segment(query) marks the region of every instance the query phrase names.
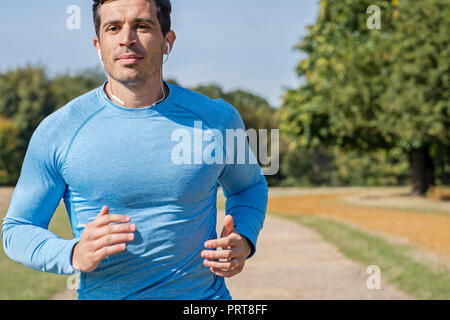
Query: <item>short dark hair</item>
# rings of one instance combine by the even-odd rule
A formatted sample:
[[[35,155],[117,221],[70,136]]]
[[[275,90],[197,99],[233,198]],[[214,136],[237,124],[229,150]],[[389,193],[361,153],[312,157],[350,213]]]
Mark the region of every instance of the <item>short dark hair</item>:
[[[171,25],[171,19],[170,15],[172,10],[171,1],[169,0],[150,0],[154,2],[157,8],[157,14],[159,23],[160,23],[163,35],[165,35],[170,31]],[[112,1],[116,0],[93,0],[93,14],[95,29],[97,36],[99,36],[100,24],[100,18],[99,11],[101,6],[106,3]]]

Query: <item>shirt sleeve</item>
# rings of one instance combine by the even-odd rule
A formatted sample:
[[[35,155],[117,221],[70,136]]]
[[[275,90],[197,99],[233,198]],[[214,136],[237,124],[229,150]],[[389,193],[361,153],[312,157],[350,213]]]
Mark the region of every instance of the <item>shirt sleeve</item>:
[[[2,224],[2,240],[5,253],[13,260],[36,270],[59,274],[72,274],[76,272],[71,263],[72,249],[79,239],[67,240],[56,235],[48,230],[49,223],[66,189],[66,185],[58,169],[56,152],[53,144],[55,139],[51,138],[41,123],[31,137],[22,167],[20,176],[12,196],[9,208]]]
[[[218,179],[218,183],[222,188],[226,200],[225,207],[227,215],[231,215],[233,218],[235,230],[249,240],[251,247],[251,252],[248,258],[252,257],[256,250],[256,244],[259,233],[263,226],[266,212],[268,197],[268,185],[262,170],[257,161],[248,143],[247,138],[245,138],[245,144],[240,143],[238,131],[242,129],[245,135],[246,130],[242,118],[237,110],[233,106],[234,114],[229,129],[237,133],[233,139],[232,147],[230,147],[231,143],[230,138],[226,135],[225,153],[227,158],[224,168]],[[245,153],[245,161],[240,157]]]

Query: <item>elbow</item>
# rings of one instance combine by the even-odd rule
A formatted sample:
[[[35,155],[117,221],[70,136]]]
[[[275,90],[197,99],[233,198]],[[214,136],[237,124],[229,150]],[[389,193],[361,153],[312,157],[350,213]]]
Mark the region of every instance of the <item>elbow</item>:
[[[10,235],[12,231],[14,224],[13,224],[5,219],[4,218],[2,225],[1,236],[3,249],[6,255],[10,258],[11,258],[11,256],[9,250],[9,240],[11,236]]]
[[[20,224],[16,221],[6,218],[3,221],[1,234],[3,249],[6,255],[12,260],[19,263],[23,263],[20,258],[20,255],[17,254],[17,247],[22,245],[24,240],[23,237],[23,233],[21,236]]]
[[[268,198],[268,190],[269,192],[268,184],[267,180],[263,174],[261,174],[258,181],[257,181],[256,185],[258,185],[261,189],[262,194],[264,195],[267,200]]]

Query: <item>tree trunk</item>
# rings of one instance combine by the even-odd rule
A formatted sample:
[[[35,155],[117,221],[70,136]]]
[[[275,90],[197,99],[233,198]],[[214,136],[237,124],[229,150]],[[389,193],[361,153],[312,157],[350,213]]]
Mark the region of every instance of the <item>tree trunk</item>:
[[[434,169],[433,162],[430,156],[428,147],[424,147],[412,150],[408,153],[411,173],[412,189],[412,193],[419,195],[424,195],[430,186],[434,184]]]

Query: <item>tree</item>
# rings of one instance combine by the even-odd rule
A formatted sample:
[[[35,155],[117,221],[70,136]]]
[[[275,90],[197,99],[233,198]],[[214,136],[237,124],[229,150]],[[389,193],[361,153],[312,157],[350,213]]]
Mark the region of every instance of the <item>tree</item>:
[[[0,124],[0,184],[13,184],[17,181],[22,163],[30,138],[37,127],[42,120],[57,109],[76,97],[100,85],[106,79],[99,70],[91,69],[81,71],[73,75],[67,74],[58,75],[53,79],[47,78],[44,67],[34,66],[28,66],[0,74]]]
[[[366,1],[362,0],[330,1],[323,0],[319,17],[315,25],[309,27],[309,33],[296,48],[306,53],[307,57],[299,62],[297,69],[298,76],[305,77],[306,84],[297,89],[288,90],[285,95],[281,113],[281,121],[280,129],[286,132],[294,139],[295,147],[316,148],[320,146],[330,147],[339,147],[342,151],[373,152],[398,148],[411,155],[409,146],[427,144],[419,135],[404,137],[404,130],[408,127],[407,123],[421,122],[421,118],[428,117],[436,130],[445,125],[443,112],[433,115],[430,109],[421,114],[412,109],[405,98],[401,97],[404,101],[394,108],[390,98],[403,88],[403,78],[393,73],[395,63],[402,65],[401,55],[407,52],[405,44],[403,51],[395,48],[410,39],[424,36],[412,27],[406,37],[401,28],[396,25],[400,18],[417,20],[421,15],[420,10],[404,9],[409,6],[419,8],[418,2],[404,0],[401,7],[397,7],[397,1]],[[366,9],[373,4],[380,6],[382,16],[381,30],[370,30],[366,24],[367,16]],[[449,30],[441,15],[432,22],[438,25],[438,29]],[[441,134],[439,142],[434,144],[436,150],[447,145]],[[429,78],[425,85],[431,92],[437,83]],[[443,0],[420,1],[422,9],[432,1],[443,2]],[[426,70],[420,68],[418,73],[425,72],[436,75],[433,68]],[[436,41],[431,33],[423,31],[431,42]],[[413,192],[424,193],[426,188],[417,189],[413,183]],[[394,62],[392,57],[397,55],[390,52],[399,51],[398,59]],[[424,167],[419,170],[413,168],[412,172],[426,172]],[[436,12],[439,6],[434,6],[428,13]],[[418,161],[411,160],[411,169]],[[429,159],[425,158],[421,163],[430,163]],[[420,40],[414,43],[420,47]],[[444,72],[441,77],[448,79]]]
[[[450,7],[447,0],[427,0],[425,1],[400,1],[398,9],[399,13],[395,25],[395,31],[386,42],[390,49],[387,58],[389,64],[388,73],[389,85],[386,92],[382,96],[382,104],[383,108],[380,114],[380,122],[385,124],[381,129],[387,134],[397,136],[396,144],[404,150],[408,155],[410,162],[413,192],[420,194],[425,193],[430,185],[435,184],[435,165],[432,159],[449,155],[450,143],[450,70],[449,66],[450,56]]]
[[[362,150],[369,151],[392,147],[392,138],[380,131],[377,116],[381,108],[379,98],[387,84],[381,71],[385,63],[378,46],[392,26],[387,13],[383,17],[383,31],[368,29],[366,23],[367,17],[366,10],[374,1],[348,0],[350,1],[322,1],[319,17],[315,25],[308,27],[309,33],[296,48],[307,54],[306,58],[300,61],[297,67],[298,76],[305,78],[306,84],[297,89],[288,90],[284,98],[281,117],[281,128],[295,138],[295,145],[311,148],[322,146],[338,146],[346,150]],[[393,8],[389,1],[375,1],[385,12],[391,12]]]
[[[4,185],[16,183],[20,173],[20,156],[17,150],[19,143],[19,131],[15,122],[4,117],[0,116],[0,184]]]
[[[50,82],[47,78],[43,67],[36,67],[29,66],[15,70],[0,75],[0,115],[14,121],[19,131],[19,142],[17,147],[19,152],[24,156],[29,140],[32,134],[41,121],[54,110],[54,105],[50,90]]]
[[[51,80],[50,88],[52,99],[52,104],[57,108],[61,107],[70,101],[83,94],[101,85],[106,79],[105,73],[99,69],[84,69],[73,74],[65,73],[58,75]]]

